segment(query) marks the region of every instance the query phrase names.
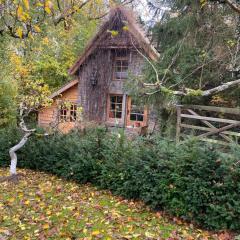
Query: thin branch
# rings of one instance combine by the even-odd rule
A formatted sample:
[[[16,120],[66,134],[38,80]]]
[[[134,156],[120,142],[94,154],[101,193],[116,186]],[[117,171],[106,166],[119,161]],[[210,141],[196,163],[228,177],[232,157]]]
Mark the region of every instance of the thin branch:
[[[136,51],[150,64],[155,72],[156,78],[156,83],[153,84],[155,85],[159,85],[161,84],[159,78],[158,73],[156,68],[148,58],[149,57],[147,57],[137,48],[133,42],[132,36],[130,35],[131,42]]]
[[[225,0],[226,3],[235,11],[239,14],[240,14],[240,4],[239,4],[232,0]]]
[[[71,7],[64,10],[63,13],[62,13],[54,20],[54,24],[56,25],[65,20],[73,15],[78,11],[83,8],[86,4],[90,2],[92,0],[87,0],[85,1],[78,6],[74,7],[76,8]]]

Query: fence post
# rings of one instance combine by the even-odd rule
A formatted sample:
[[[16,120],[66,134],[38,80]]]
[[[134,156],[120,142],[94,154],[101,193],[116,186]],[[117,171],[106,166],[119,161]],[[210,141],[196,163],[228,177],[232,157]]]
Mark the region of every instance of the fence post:
[[[177,111],[177,117],[176,132],[176,143],[179,143],[180,139],[181,127],[181,106],[177,105],[176,109]]]

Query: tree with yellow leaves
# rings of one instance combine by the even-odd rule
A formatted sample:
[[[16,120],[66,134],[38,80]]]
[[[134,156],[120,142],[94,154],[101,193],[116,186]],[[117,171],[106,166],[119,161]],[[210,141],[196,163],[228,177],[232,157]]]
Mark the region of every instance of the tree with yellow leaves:
[[[47,24],[54,24],[55,26],[63,22],[65,27],[67,27],[73,15],[78,13],[82,11],[86,12],[90,18],[99,18],[105,14],[106,9],[104,0],[38,0],[34,1],[26,0],[16,0],[14,1],[0,0],[0,35],[9,34],[11,37],[23,39],[28,37],[33,38],[35,34],[39,33],[49,25]]]

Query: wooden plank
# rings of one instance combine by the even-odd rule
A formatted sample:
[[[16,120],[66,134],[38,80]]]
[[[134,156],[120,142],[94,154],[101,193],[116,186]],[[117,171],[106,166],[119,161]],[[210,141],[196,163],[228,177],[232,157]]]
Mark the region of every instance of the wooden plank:
[[[200,122],[202,122],[207,126],[213,129],[217,129],[214,125],[207,121],[203,120]],[[230,142],[233,140],[227,136],[225,136],[225,135],[220,133],[220,136],[226,140]],[[196,116],[200,116],[200,115],[193,111],[194,110],[188,109],[186,110],[191,113],[191,114]]]
[[[234,108],[218,107],[210,106],[194,105],[182,105],[180,106],[184,109],[190,108],[199,110],[212,111],[222,113],[231,114],[240,115],[240,108]]]
[[[176,141],[178,144],[180,140],[181,126],[181,107],[177,107],[177,118],[176,133]]]
[[[237,124],[231,124],[218,129],[212,130],[210,132],[202,134],[203,135],[197,136],[201,138],[202,137],[206,137],[211,135],[220,133],[226,130],[236,127],[240,125],[240,123],[235,123]]]
[[[215,122],[228,123],[233,124],[240,123],[240,121],[230,120],[229,119],[217,118],[208,117],[200,116],[185,114],[181,114],[181,117],[186,118],[194,119],[203,120],[211,121]]]
[[[213,128],[210,128],[199,126],[185,124],[181,124],[181,127],[184,128],[192,129],[196,130],[209,131]],[[223,131],[222,134],[224,134],[234,136],[240,137],[240,133],[229,131]]]

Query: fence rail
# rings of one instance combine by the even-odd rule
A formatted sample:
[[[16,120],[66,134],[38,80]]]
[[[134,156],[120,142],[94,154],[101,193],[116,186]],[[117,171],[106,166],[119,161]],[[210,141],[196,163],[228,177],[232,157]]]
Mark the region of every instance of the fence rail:
[[[240,108],[230,108],[218,107],[195,105],[177,105],[177,116],[176,137],[176,141],[179,142],[182,137],[190,135],[199,138],[199,140],[214,143],[225,145],[228,145],[234,142],[239,144],[240,132]],[[191,134],[188,133],[186,130],[191,130]],[[219,116],[210,117],[213,115],[217,115]]]

